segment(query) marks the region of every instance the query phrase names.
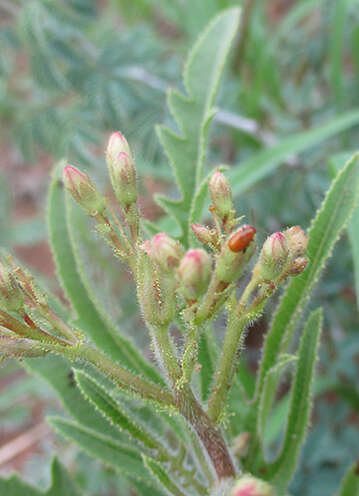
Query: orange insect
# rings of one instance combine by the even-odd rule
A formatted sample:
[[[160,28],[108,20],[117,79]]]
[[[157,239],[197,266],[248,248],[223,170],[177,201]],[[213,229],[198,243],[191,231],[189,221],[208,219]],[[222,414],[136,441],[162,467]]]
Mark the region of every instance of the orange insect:
[[[256,232],[256,229],[252,226],[248,225],[244,225],[242,228],[231,236],[228,242],[228,245],[231,251],[236,252],[244,251],[248,247],[250,243],[253,239]]]

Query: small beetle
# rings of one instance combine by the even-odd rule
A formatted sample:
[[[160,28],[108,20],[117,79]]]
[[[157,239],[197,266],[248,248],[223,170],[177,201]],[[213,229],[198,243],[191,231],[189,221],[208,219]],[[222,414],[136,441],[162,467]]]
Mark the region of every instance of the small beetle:
[[[250,243],[253,239],[256,232],[256,229],[252,226],[248,225],[244,225],[240,230],[233,234],[228,241],[228,245],[231,251],[236,252],[244,251],[248,247]]]

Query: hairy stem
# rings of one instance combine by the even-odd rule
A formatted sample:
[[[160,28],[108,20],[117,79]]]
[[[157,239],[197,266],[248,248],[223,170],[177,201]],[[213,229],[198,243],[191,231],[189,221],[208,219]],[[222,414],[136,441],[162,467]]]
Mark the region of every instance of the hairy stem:
[[[248,320],[247,315],[239,317],[233,312],[229,321],[225,339],[220,358],[215,375],[214,383],[208,403],[208,414],[212,421],[216,423],[219,423],[221,415],[233,377],[237,361],[236,357],[239,344],[243,330]]]
[[[151,400],[166,406],[176,407],[175,399],[171,393],[153,384],[146,381],[137,375],[130,372],[117,363],[112,361],[105,355],[91,346],[83,343],[81,346],[74,348],[67,348],[67,356],[71,359],[84,359],[92,364],[118,385],[125,390],[134,392],[144,399]]]
[[[231,457],[227,446],[219,427],[214,425],[208,415],[206,414],[188,386],[184,386],[177,395],[178,407],[180,412],[193,428],[203,445],[206,451],[216,473],[219,479],[235,476],[235,471]]]
[[[176,399],[176,405],[178,410],[193,428],[203,445],[219,479],[234,476],[235,472],[231,457],[221,432],[219,428],[213,424],[194,395],[188,384],[185,384],[180,387],[178,385],[182,375],[181,368],[175,355],[170,340],[167,326],[152,328],[156,346],[158,352],[169,379]]]

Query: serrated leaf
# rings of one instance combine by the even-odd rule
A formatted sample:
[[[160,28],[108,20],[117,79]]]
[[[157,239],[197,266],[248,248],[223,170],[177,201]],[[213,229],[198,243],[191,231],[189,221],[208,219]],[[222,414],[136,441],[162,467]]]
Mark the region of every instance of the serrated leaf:
[[[144,468],[140,453],[132,448],[114,439],[110,438],[90,429],[86,428],[75,422],[58,417],[50,417],[49,421],[56,431],[66,438],[72,441],[89,454],[114,468],[124,474],[139,480],[145,481],[149,478]]]
[[[286,368],[296,360],[296,357],[292,355],[284,355],[279,358],[278,363],[267,372],[264,382],[262,393],[260,398],[257,422],[257,434],[261,442],[262,452],[265,459],[265,435],[267,422],[268,422],[273,404],[273,400],[275,395],[280,378]]]
[[[143,460],[145,465],[148,470],[160,484],[165,490],[168,496],[186,496],[184,492],[176,485],[171,476],[168,475],[168,472],[163,465],[158,462],[154,459],[150,457],[143,455]]]
[[[51,485],[47,491],[41,491],[31,486],[24,482],[16,475],[14,475],[7,479],[0,479],[0,494],[5,496],[80,496],[80,492],[76,487],[63,467],[56,458],[52,461],[51,470]]]
[[[276,461],[269,466],[270,480],[276,487],[279,494],[284,493],[294,474],[297,465],[301,447],[304,441],[310,420],[312,388],[319,343],[322,325],[322,311],[319,309],[311,313],[305,326],[299,347],[297,368],[292,388],[289,412],[285,435],[281,451]]]
[[[168,104],[182,135],[176,134],[168,128],[163,126],[158,127],[158,134],[173,169],[182,196],[180,200],[174,200],[163,197],[156,198],[159,205],[177,221],[182,231],[182,240],[184,244],[188,244],[189,224],[194,221],[192,201],[201,184],[210,123],[214,114],[213,106],[227,55],[238,26],[240,9],[234,8],[222,12],[214,18],[201,35],[188,57],[183,76],[187,96],[171,89],[168,94]],[[206,74],[206,81],[203,85],[203,74]]]
[[[80,370],[75,370],[75,375],[76,381],[79,386],[82,393],[99,412],[114,425],[125,431],[134,439],[138,441],[145,447],[151,450],[161,451],[162,447],[159,441],[143,426],[131,419],[129,415],[113,397],[97,382],[87,374]]]
[[[92,340],[95,344],[113,359],[118,360],[124,365],[137,372],[142,373],[163,384],[163,380],[159,375],[145,360],[128,339],[123,337],[105,321],[91,300],[92,293],[90,294],[83,280],[86,276],[84,272],[77,262],[73,248],[68,226],[66,220],[66,205],[63,185],[59,175],[62,165],[61,163],[54,169],[49,194],[48,221],[50,240],[58,275],[66,295],[71,303],[77,315],[76,323]]]
[[[307,251],[307,255],[310,261],[308,268],[299,276],[292,279],[281,301],[272,323],[271,329],[266,338],[259,375],[258,392],[262,390],[264,378],[269,369],[276,364],[279,354],[285,352],[290,341],[297,323],[326,263],[332,252],[334,246],[340,235],[350,219],[359,198],[359,162],[358,155],[355,155],[345,166],[333,182],[308,232],[309,240]]]
[[[359,461],[358,461],[352,465],[347,472],[342,482],[339,494],[338,496],[359,496]]]

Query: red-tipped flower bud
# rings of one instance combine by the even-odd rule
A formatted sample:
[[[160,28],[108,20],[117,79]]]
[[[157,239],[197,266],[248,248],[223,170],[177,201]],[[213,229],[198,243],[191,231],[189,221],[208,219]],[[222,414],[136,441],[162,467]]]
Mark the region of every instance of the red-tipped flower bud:
[[[254,253],[255,249],[255,243],[253,242],[256,230],[251,226],[246,225],[241,227],[224,243],[221,251],[217,258],[216,267],[216,274],[219,280],[228,283],[230,283],[238,279],[241,275],[245,267]]]
[[[121,132],[114,132],[110,137],[106,153],[106,157],[111,181],[116,197],[122,207],[125,208],[135,203],[137,199],[136,174],[133,157],[127,141]]]
[[[220,219],[224,220],[231,215],[233,210],[233,206],[232,193],[229,181],[220,171],[215,171],[209,180],[209,191],[215,213]]]
[[[231,496],[275,496],[274,489],[266,482],[256,478],[250,475],[243,475],[232,490]]]
[[[201,249],[194,249],[187,252],[182,259],[177,272],[179,282],[180,290],[186,300],[196,300],[205,293],[208,287],[212,271],[212,261],[210,255],[205,251]]]
[[[24,307],[24,296],[22,290],[15,277],[10,271],[10,270],[1,263],[0,264],[0,305],[6,310],[10,312],[20,313]]]
[[[98,192],[90,178],[87,174],[80,171],[74,166],[69,165],[64,168],[63,175],[63,180],[66,188],[75,200],[86,210],[89,215],[93,216],[104,211],[105,205],[102,195]]]
[[[184,253],[184,249],[180,243],[180,242],[171,238],[165,233],[161,232],[154,236],[151,242],[151,251],[152,257],[159,266],[165,271],[170,271],[178,266],[182,257]]]
[[[263,279],[272,280],[278,277],[282,274],[288,260],[289,251],[286,238],[282,233],[276,232],[267,238],[263,245],[257,266],[257,270],[259,270],[260,274]]]
[[[301,257],[305,255],[309,239],[300,226],[294,226],[284,231],[287,242],[291,258]]]
[[[202,225],[196,223],[191,225],[192,230],[194,234],[199,242],[205,245],[212,246],[216,246],[218,242],[217,235],[216,231],[208,228]]]

